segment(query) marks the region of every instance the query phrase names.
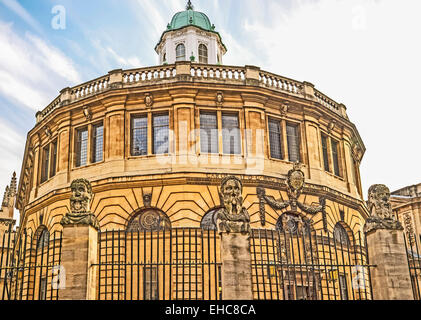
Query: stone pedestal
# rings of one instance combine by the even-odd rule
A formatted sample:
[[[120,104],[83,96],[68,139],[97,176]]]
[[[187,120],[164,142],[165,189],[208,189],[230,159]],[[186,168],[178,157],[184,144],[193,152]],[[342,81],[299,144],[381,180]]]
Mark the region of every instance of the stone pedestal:
[[[251,260],[249,234],[231,233],[221,233],[221,249],[222,271],[222,292],[223,300],[253,300],[252,283]]]
[[[373,291],[373,296],[374,300],[413,300],[413,295],[405,245],[403,231],[398,230],[377,229],[366,234],[370,264],[378,266],[371,269],[371,280]]]
[[[97,247],[98,231],[91,226],[85,225],[65,225],[63,229],[62,258],[62,263],[66,276],[66,282],[65,289],[61,289],[59,294],[60,300],[96,300],[98,270],[96,266],[91,265],[97,263],[98,252]]]

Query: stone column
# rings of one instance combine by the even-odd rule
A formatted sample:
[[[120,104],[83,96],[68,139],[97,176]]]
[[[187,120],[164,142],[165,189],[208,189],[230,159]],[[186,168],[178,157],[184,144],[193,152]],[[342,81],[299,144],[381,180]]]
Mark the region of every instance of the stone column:
[[[377,265],[371,271],[371,280],[374,300],[413,300],[413,294],[409,270],[405,248],[404,238],[402,230],[388,230],[384,229],[370,232],[366,234],[370,264]]]
[[[221,249],[222,271],[222,296],[223,300],[253,300],[251,270],[250,238],[250,234],[226,233],[221,233]]]
[[[391,209],[389,189],[383,185],[373,185],[369,190],[368,208],[371,215],[368,219],[364,227],[367,242],[370,264],[375,265],[371,270],[371,281],[374,300],[414,300],[405,244],[402,225],[395,218]]]
[[[223,300],[253,300],[250,243],[250,219],[246,209],[242,206],[243,202],[242,195],[242,183],[238,178],[230,176],[223,180],[221,186],[221,197],[224,203],[224,207],[217,212],[215,216],[215,222],[221,238],[222,284],[222,296]]]
[[[98,277],[98,266],[91,266],[98,261],[98,254],[97,245],[98,231],[93,227],[89,225],[64,225],[63,230],[62,257],[62,264],[66,277],[65,288],[60,290],[60,300],[93,300],[97,299],[96,295],[97,291]]]
[[[60,290],[60,299],[65,300],[96,300],[98,277],[98,267],[94,266],[98,261],[98,236],[99,224],[94,214],[90,213],[90,204],[92,197],[92,187],[89,181],[82,179],[72,181],[71,185],[72,195],[70,199],[70,204],[71,212],[67,213],[60,222],[63,227],[62,260],[62,264],[65,274],[65,282],[64,289]]]

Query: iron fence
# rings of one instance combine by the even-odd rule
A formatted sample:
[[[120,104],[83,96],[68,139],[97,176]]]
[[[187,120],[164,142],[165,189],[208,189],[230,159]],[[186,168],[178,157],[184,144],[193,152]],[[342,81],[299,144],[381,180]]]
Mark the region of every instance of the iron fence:
[[[193,228],[178,228],[169,230],[127,232],[122,230],[99,232],[99,255],[98,300],[220,300],[222,297],[220,247],[219,237],[215,230],[205,230]]]
[[[361,242],[361,233],[355,238],[359,240],[339,239],[314,231],[305,230],[292,232],[267,230],[252,230],[251,239],[252,273],[254,299],[263,300],[372,300],[370,267],[374,267],[369,264],[367,249]]]
[[[414,299],[417,300],[421,300],[421,257],[419,247],[419,243],[421,243],[421,236],[413,234],[409,236],[404,235],[405,239],[406,250],[407,254],[409,271],[410,271],[411,281],[413,291]]]
[[[60,280],[60,267],[62,236],[62,232],[54,232],[51,236],[48,232],[40,233],[28,233],[25,229],[20,236],[9,228],[9,231],[4,233],[0,238],[0,300],[58,300],[59,296]]]

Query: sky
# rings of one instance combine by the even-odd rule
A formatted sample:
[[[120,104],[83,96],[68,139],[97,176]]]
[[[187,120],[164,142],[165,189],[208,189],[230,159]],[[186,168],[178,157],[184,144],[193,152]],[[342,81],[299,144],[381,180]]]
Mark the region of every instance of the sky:
[[[312,82],[320,91],[348,107],[348,116],[358,129],[367,149],[361,168],[364,195],[372,184],[384,183],[394,190],[421,182],[421,149],[417,139],[420,129],[421,101],[417,98],[421,87],[421,18],[421,0],[192,0],[195,10],[205,12],[220,33],[228,49],[224,64],[237,66],[254,65],[270,72],[298,80]],[[58,95],[61,89],[91,80],[119,68],[127,69],[158,65],[158,60],[154,48],[175,12],[184,10],[187,0],[0,0],[0,196],[15,171],[20,174],[27,132],[35,125],[35,113],[44,108]]]

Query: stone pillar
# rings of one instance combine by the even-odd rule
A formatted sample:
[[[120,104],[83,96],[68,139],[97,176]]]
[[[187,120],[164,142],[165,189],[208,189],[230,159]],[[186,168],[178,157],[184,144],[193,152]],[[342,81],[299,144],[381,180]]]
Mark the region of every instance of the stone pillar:
[[[403,230],[388,230],[384,229],[370,232],[366,235],[370,264],[377,265],[371,271],[371,280],[374,300],[413,300],[413,294],[404,240]]]
[[[73,180],[71,187],[72,195],[70,199],[70,205],[71,211],[66,214],[60,222],[63,227],[62,258],[62,264],[65,274],[65,282],[64,289],[60,290],[60,299],[65,300],[92,300],[96,299],[98,276],[98,266],[94,266],[98,261],[98,237],[99,223],[95,215],[90,212],[90,204],[92,197],[92,187],[89,181],[83,179]]]
[[[242,190],[242,182],[237,177],[229,176],[221,182],[221,197],[224,207],[219,210],[215,215],[214,219],[221,238],[222,284],[222,296],[223,300],[253,300],[251,259],[250,246],[250,219],[247,210],[243,207]]]
[[[62,257],[62,263],[65,273],[65,288],[60,290],[60,300],[93,300],[97,299],[96,295],[97,291],[98,277],[98,267],[92,265],[97,263],[98,259],[97,241],[98,237],[98,231],[93,227],[89,225],[64,225],[63,230]]]
[[[222,272],[222,296],[223,300],[253,300],[252,283],[252,276],[249,234],[229,233],[221,233],[221,250]]]
[[[384,185],[374,185],[370,187],[367,204],[370,215],[364,227],[368,249],[370,264],[375,265],[371,270],[371,281],[374,300],[414,300],[413,294],[402,225],[396,219],[391,209],[390,196],[390,190]]]

